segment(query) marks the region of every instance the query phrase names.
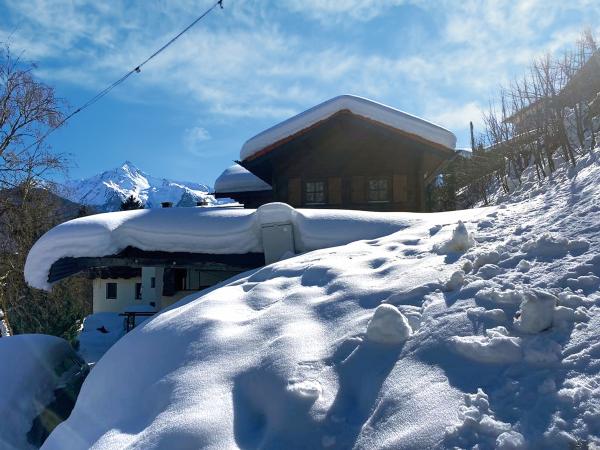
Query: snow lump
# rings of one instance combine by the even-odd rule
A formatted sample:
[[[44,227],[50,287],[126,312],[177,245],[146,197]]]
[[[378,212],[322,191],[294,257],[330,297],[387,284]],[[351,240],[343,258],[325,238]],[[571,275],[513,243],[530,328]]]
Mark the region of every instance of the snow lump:
[[[405,342],[410,336],[412,331],[407,319],[395,306],[388,304],[382,304],[376,308],[372,318],[368,325],[367,329],[366,336],[369,341],[384,344],[399,344]]]
[[[515,326],[522,331],[526,333],[537,333],[549,328],[553,325],[554,311],[557,301],[556,297],[548,293],[538,290],[523,292],[523,298],[515,322]]]

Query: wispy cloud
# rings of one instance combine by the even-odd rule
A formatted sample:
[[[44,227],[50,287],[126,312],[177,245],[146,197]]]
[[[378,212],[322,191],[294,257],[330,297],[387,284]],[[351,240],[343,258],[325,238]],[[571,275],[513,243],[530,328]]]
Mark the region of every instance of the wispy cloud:
[[[531,0],[504,2],[472,0],[428,2],[416,0],[286,0],[279,2],[249,0],[245,2],[227,2],[225,11],[217,10],[201,24],[145,68],[120,95],[141,99],[148,88],[193,103],[211,120],[238,118],[282,119],[328,97],[346,92],[364,95],[433,119],[450,128],[464,128],[501,83],[506,83],[535,56],[547,51],[559,51],[574,40],[584,25],[600,23],[600,9],[590,0],[555,1]],[[146,57],[208,5],[210,1],[145,2],[143,6],[122,2],[101,3],[82,0],[30,1],[4,0],[2,7],[10,19],[0,25],[0,41],[14,29],[11,39],[15,46],[26,50],[26,56],[43,62],[43,76],[97,90]],[[361,42],[352,42],[358,30],[381,18],[399,17],[407,6],[421,10],[430,22],[431,31],[394,47],[375,41],[364,44],[369,38],[368,31],[360,35]],[[189,134],[201,143],[203,127],[189,129]],[[287,25],[304,20],[313,33]],[[344,22],[344,30],[334,27]]]

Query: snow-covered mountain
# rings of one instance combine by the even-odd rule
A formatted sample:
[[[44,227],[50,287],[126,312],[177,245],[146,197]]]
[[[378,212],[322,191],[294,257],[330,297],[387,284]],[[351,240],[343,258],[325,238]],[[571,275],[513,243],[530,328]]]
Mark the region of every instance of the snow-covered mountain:
[[[104,211],[113,211],[118,210],[122,201],[132,194],[150,208],[160,207],[161,202],[172,202],[174,206],[195,206],[197,201],[204,201],[208,204],[216,203],[214,196],[210,195],[211,188],[207,185],[198,183],[177,181],[152,176],[142,171],[129,161],[125,161],[121,166],[81,180],[72,180],[65,183],[64,196],[70,200],[78,203],[93,206]]]

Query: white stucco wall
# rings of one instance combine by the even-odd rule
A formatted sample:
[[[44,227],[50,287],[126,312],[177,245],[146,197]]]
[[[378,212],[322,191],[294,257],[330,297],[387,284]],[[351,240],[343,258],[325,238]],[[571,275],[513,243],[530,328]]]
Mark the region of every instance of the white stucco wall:
[[[93,312],[122,312],[128,306],[134,304],[142,304],[142,300],[135,300],[135,287],[136,283],[141,283],[141,277],[126,279],[105,279],[95,278],[93,281]],[[117,283],[117,299],[106,299],[106,284],[111,282]]]

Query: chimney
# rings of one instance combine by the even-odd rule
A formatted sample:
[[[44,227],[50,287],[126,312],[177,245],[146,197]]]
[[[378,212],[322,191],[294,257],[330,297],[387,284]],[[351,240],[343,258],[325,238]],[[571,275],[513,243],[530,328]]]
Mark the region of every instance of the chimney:
[[[171,208],[173,204],[172,202],[167,201],[165,202],[161,202],[161,207],[164,208]]]

